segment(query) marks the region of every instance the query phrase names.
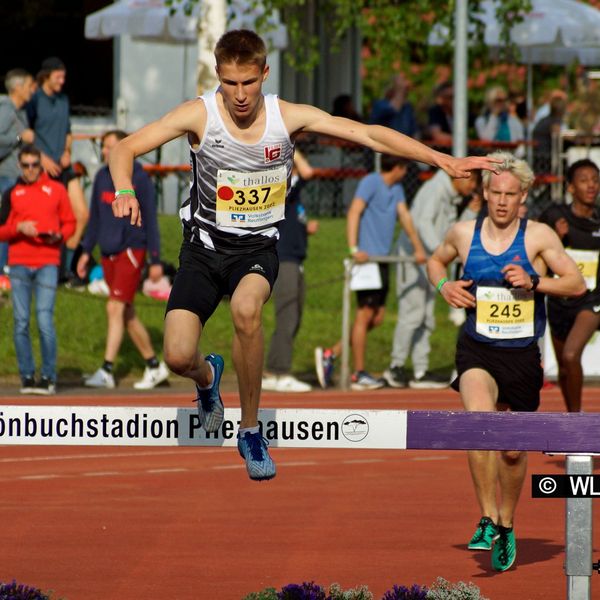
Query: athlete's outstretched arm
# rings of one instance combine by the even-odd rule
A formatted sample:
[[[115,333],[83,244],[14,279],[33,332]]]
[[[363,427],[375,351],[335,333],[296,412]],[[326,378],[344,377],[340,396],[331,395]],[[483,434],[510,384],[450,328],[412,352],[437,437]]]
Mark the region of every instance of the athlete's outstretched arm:
[[[325,112],[312,106],[295,104],[280,101],[281,111],[288,130],[292,134],[303,131],[329,135],[364,145],[378,152],[393,154],[441,168],[453,177],[469,177],[472,170],[479,169],[495,170],[495,165],[500,161],[484,157],[455,158],[435,150],[416,140],[389,128],[377,125],[368,125],[344,118],[332,116]]]
[[[187,133],[201,139],[202,134],[206,120],[206,111],[202,100],[191,100],[180,105],[159,119],[143,127],[120,141],[111,152],[109,160],[109,167],[115,190],[133,189],[132,184],[133,161],[137,157],[157,148],[163,144]],[[124,195],[116,198],[112,205],[114,216],[121,217],[130,216],[131,223],[141,225],[141,214],[139,210],[139,205],[135,197],[131,195]]]

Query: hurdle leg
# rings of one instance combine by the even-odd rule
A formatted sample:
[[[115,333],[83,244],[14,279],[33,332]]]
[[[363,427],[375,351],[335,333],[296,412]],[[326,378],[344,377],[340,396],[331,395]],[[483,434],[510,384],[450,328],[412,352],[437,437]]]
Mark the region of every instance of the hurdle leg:
[[[589,600],[591,596],[592,554],[592,498],[566,498],[566,547],[565,570],[567,577],[567,600]],[[593,457],[589,455],[566,455],[566,474],[593,475]]]

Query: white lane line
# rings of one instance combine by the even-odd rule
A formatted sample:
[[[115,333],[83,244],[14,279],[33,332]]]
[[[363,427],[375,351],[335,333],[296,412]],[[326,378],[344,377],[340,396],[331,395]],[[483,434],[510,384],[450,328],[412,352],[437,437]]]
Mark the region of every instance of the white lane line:
[[[103,472],[88,472],[81,474],[85,477],[96,477],[109,476],[120,475],[123,473],[116,471],[105,471]]]
[[[151,474],[170,473],[182,472],[186,472],[189,470],[186,468],[161,468],[157,469],[149,469],[144,472]]]
[[[0,458],[0,463],[17,463],[51,461],[92,459],[105,458],[125,458],[151,456],[166,456],[171,455],[194,454],[198,453],[198,450],[174,450],[170,451],[152,451],[134,452],[112,453],[84,454],[27,457],[5,458]],[[218,448],[214,449],[202,449],[202,454],[212,454],[230,451],[230,448]]]
[[[44,475],[37,475],[21,476],[16,479],[27,480],[37,480],[54,479],[59,478],[64,476],[61,475],[51,474],[48,474]]]
[[[385,462],[384,459],[354,459],[350,460],[345,460],[341,462],[344,464],[361,464],[378,463]]]

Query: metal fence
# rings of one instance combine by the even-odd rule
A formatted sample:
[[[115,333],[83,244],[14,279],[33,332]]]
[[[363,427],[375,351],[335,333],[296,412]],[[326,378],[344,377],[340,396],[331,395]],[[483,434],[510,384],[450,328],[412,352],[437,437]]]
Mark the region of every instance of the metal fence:
[[[307,183],[303,190],[303,203],[311,215],[334,217],[344,216],[354,194],[359,181],[370,172],[377,169],[375,152],[363,146],[323,136],[309,135],[298,138],[297,146],[315,169],[315,177]],[[550,202],[562,199],[564,190],[562,184],[565,156],[561,157],[558,147],[552,152],[537,149],[530,143],[521,144],[475,141],[470,141],[468,149],[469,155],[485,155],[496,150],[506,150],[528,159],[536,174],[536,181],[529,198],[528,203],[531,216],[535,218],[547,207]],[[409,206],[422,183],[431,177],[434,171],[430,166],[414,162],[409,165],[408,171],[402,182]],[[435,147],[441,152],[450,152],[449,147]]]

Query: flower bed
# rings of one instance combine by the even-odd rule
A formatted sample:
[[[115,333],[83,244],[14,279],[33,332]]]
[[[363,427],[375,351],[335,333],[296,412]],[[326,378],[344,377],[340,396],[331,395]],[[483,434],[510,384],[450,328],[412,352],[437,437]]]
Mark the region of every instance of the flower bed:
[[[301,584],[289,584],[283,587],[278,591],[274,588],[270,588],[247,595],[243,600],[375,600],[374,596],[368,589],[366,585],[344,591],[338,584],[333,584],[327,589],[313,582],[305,582]],[[454,584],[440,577],[434,582],[430,588],[416,584],[409,587],[395,585],[382,596],[381,600],[485,600],[477,586],[471,583],[458,582]]]

